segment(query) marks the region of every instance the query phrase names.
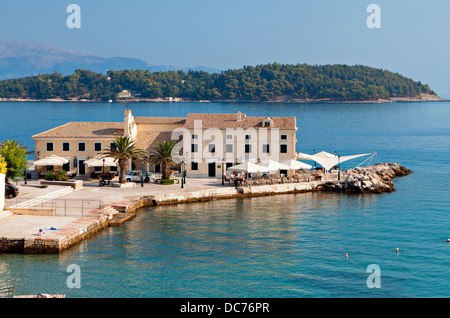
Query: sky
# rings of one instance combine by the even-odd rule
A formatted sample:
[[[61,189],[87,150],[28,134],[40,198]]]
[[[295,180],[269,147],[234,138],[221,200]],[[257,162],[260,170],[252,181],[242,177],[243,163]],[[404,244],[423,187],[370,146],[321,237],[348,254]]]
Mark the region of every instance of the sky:
[[[47,43],[63,49],[81,51],[104,57],[118,56],[140,58],[153,65],[204,66],[221,69],[240,68],[246,65],[255,65],[275,62],[293,64],[299,63],[364,65],[386,69],[428,84],[441,96],[450,98],[450,81],[447,76],[450,72],[450,1],[444,0],[270,0],[124,0],[20,0],[14,1],[0,0],[0,42],[9,40]],[[78,4],[81,10],[81,28],[68,28],[66,22],[69,15],[66,8],[71,4]],[[372,14],[366,10],[370,4],[377,4],[380,9],[381,28],[368,28],[366,19]]]

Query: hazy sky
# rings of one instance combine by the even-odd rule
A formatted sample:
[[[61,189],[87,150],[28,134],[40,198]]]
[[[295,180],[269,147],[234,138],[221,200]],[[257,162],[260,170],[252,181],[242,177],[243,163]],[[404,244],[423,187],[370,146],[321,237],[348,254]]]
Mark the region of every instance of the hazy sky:
[[[338,63],[367,65],[387,69],[429,84],[437,93],[445,97],[450,97],[450,82],[447,75],[450,71],[450,0],[371,0],[183,0],[130,0],[126,1],[110,0],[30,0],[10,1],[2,0],[0,7],[0,41],[11,40],[48,43],[65,49],[82,51],[104,57],[120,56],[141,58],[151,64],[186,66],[206,66],[223,69],[274,62],[285,63],[333,64]],[[368,29],[366,22],[368,15],[366,9],[369,4],[378,4],[381,9],[381,29]],[[81,7],[81,29],[69,29],[66,24],[68,6],[73,3]]]

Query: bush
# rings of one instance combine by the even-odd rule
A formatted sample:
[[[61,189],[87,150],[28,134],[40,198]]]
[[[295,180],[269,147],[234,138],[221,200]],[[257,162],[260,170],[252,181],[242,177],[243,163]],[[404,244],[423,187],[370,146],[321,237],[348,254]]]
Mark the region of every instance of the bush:
[[[165,185],[170,185],[176,183],[174,182],[179,180],[176,179],[157,179],[156,182],[157,183]]]
[[[57,172],[51,171],[47,172],[47,173],[44,178],[49,181],[68,181],[68,175],[67,175],[65,170],[61,170]]]

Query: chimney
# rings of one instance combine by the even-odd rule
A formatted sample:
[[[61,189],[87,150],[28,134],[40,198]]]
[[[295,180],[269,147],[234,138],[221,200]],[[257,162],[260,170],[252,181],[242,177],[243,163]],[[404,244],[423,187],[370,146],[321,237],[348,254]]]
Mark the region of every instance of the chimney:
[[[242,115],[243,115],[239,110],[237,113],[237,120],[239,123],[242,119]]]

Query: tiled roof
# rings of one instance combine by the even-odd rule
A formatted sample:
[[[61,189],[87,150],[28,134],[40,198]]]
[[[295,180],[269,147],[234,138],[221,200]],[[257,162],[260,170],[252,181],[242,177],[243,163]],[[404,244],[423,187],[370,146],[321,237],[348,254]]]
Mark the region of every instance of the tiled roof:
[[[241,121],[237,121],[237,113],[225,114],[197,113],[190,113],[186,119],[185,128],[190,129],[194,129],[194,121],[201,120],[202,122],[202,129],[215,128],[219,129],[234,128],[241,128],[245,129],[252,128],[262,128],[263,126],[262,122],[267,118],[270,118],[273,122],[272,128],[296,130],[296,117],[248,117],[242,114]]]
[[[135,123],[138,124],[177,124],[182,125],[185,123],[186,119],[185,117],[135,117]]]
[[[145,150],[149,152],[153,150],[154,146],[156,146],[156,142],[161,143],[165,141],[171,141],[172,133],[173,132],[139,132],[136,137],[134,145]]]
[[[65,124],[32,136],[32,138],[50,138],[54,137],[67,138],[75,138],[98,137],[112,137],[123,136],[124,132],[123,128],[124,124],[121,122],[70,122]]]

